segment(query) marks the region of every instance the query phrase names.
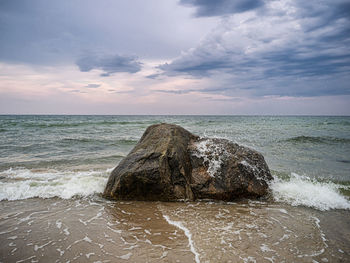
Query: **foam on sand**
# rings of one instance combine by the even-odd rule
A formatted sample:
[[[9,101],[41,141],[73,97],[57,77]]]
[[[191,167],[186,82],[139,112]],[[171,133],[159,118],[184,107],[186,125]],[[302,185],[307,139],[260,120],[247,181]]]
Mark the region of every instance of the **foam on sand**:
[[[272,190],[275,201],[288,203],[294,206],[298,206],[300,205],[314,208],[323,211],[333,209],[350,209],[350,201],[344,196],[339,193],[340,186],[331,182],[318,182],[306,176],[301,176],[293,172],[288,180],[284,180],[276,178],[271,184],[270,186]]]
[[[192,235],[188,228],[185,227],[182,223],[183,222],[175,221],[171,220],[167,215],[163,215],[163,216],[168,223],[175,226],[176,227],[184,231],[184,233],[188,239],[189,245],[191,251],[195,256],[195,261],[196,263],[200,263],[199,254],[196,250],[193,243],[192,236]]]

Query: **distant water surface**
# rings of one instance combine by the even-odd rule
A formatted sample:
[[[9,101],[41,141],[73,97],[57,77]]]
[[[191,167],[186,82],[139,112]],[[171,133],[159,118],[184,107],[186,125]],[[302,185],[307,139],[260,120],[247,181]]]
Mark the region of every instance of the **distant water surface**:
[[[149,262],[165,260],[175,261],[177,255],[185,261],[229,262],[229,258],[239,254],[239,262],[277,262],[284,261],[313,262],[344,262],[349,259],[350,237],[349,215],[350,207],[350,117],[264,116],[44,116],[32,115],[18,116],[0,116],[0,205],[2,213],[0,220],[0,261],[16,262],[25,259],[29,262],[62,256],[66,261],[85,260],[93,262],[105,255],[105,260],[141,262],[148,245],[154,241],[146,236],[159,227],[160,236],[155,242]],[[103,190],[109,174],[118,163],[136,144],[148,126],[162,122],[177,124],[200,136],[225,138],[257,150],[263,154],[275,178],[271,184],[272,200],[259,203],[240,201],[236,203],[183,203],[175,204],[147,203],[132,203],[109,202],[98,197]],[[133,215],[139,210],[154,216],[157,223],[148,225],[147,218]],[[48,223],[47,236],[41,234],[37,226]],[[251,237],[260,232],[255,245],[251,247]],[[112,238],[118,251],[113,258],[113,242],[107,241]],[[81,232],[72,234],[68,229],[76,227]],[[273,232],[268,231],[278,226],[280,230]],[[189,244],[184,246],[179,240],[185,240]],[[282,252],[280,245],[290,252]],[[302,251],[306,245],[310,247],[308,251]],[[79,255],[80,248],[87,253]],[[201,230],[200,223],[208,226]],[[335,235],[339,226],[341,234]],[[238,220],[242,215],[247,221]],[[107,224],[100,228],[97,223]],[[211,244],[215,249],[218,253],[211,250]],[[79,211],[83,207],[86,212]],[[123,221],[125,226],[119,225]],[[299,227],[295,223],[304,225]]]

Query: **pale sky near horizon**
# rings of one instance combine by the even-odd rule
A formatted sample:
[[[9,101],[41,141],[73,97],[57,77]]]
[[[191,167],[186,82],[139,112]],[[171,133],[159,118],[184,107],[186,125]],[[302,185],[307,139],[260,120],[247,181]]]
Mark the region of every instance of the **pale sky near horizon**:
[[[216,0],[128,0],[66,0],[56,1],[34,0],[0,0],[0,114],[225,114],[350,115],[350,0]]]

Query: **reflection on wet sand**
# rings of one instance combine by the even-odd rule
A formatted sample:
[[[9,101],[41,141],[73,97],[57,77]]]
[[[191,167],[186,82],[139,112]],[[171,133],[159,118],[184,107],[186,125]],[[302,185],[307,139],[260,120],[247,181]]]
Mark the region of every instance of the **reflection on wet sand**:
[[[348,210],[329,212],[326,216],[316,210],[273,203],[245,201],[235,203],[203,202],[179,203],[144,202],[110,202],[96,197],[84,199],[30,199],[13,202],[1,202],[0,231],[0,261],[7,262],[155,262],[310,262],[345,262],[349,260],[350,228],[349,223],[337,221],[350,215]],[[338,238],[334,239],[332,233],[338,233]],[[343,213],[340,217],[337,213]]]

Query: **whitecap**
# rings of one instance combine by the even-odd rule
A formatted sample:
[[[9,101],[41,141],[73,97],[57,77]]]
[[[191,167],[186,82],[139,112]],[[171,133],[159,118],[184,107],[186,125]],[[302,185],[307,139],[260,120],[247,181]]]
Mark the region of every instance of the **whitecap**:
[[[64,199],[68,199],[74,196],[87,196],[103,192],[108,176],[108,171],[59,171],[55,170],[41,171],[34,171],[27,169],[10,169],[0,173],[0,176],[3,176],[7,179],[0,181],[0,200],[19,200],[37,197],[42,198],[46,198],[59,197]]]
[[[345,196],[341,195],[338,189],[340,186],[330,182],[318,182],[306,176],[301,176],[293,172],[288,180],[284,180],[277,178],[269,185],[272,190],[273,196],[275,201],[287,203],[294,206],[305,206],[314,208],[323,211],[333,209],[350,209],[350,202]]]

